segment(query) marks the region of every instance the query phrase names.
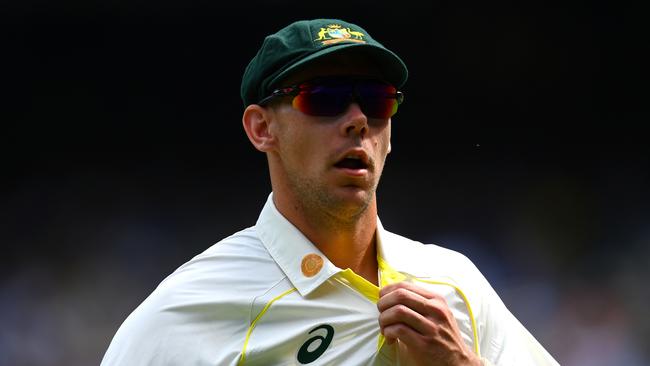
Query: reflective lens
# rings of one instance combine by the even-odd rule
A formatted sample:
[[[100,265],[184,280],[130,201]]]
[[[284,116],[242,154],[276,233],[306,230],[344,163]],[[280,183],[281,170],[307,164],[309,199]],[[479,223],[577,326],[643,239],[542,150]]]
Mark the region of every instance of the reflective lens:
[[[293,107],[308,115],[319,116],[336,116],[345,112],[351,102],[356,101],[365,115],[371,118],[378,118],[385,119],[393,116],[396,112],[399,104],[402,100],[402,94],[397,92],[396,88],[392,85],[375,80],[325,79],[314,81],[306,82],[298,86],[299,90],[292,103]]]
[[[290,95],[294,96],[292,106],[303,113],[314,116],[336,116],[344,113],[352,102],[358,103],[364,114],[369,117],[384,119],[389,118],[395,114],[399,105],[403,99],[403,94],[397,91],[395,87],[387,83],[378,80],[334,77],[336,78],[324,78],[310,81],[294,86],[277,90],[271,95],[260,102],[260,104],[268,103],[272,98]]]
[[[401,93],[398,94],[396,88],[391,85],[374,83],[376,84],[365,83],[357,85],[357,96],[363,112],[369,117],[382,118],[388,118],[392,116],[397,112],[398,106],[401,102],[403,97]]]

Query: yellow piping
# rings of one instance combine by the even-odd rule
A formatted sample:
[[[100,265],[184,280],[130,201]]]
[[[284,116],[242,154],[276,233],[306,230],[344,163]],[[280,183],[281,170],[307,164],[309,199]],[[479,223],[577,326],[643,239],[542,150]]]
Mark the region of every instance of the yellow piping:
[[[354,272],[349,268],[339,272],[341,278],[346,280],[349,285],[359,292],[370,301],[376,304],[379,299],[380,288]],[[380,282],[385,277],[394,278],[395,275],[404,277],[397,272],[391,273],[389,276],[383,272],[386,270],[391,270],[390,267],[385,267],[380,264]],[[380,333],[378,337],[377,350],[380,350],[383,345],[385,340],[384,336]]]
[[[297,290],[293,288],[288,290],[277,296],[268,302],[258,316],[254,320],[249,327],[246,335],[244,344],[242,350],[240,359],[237,365],[243,365],[245,358],[245,354],[248,343],[253,330],[257,323],[272,304],[277,300]]]
[[[426,280],[395,271],[388,263],[378,256],[378,263],[380,268],[382,287],[391,283],[399,282],[405,280],[415,280],[431,284],[443,285],[452,287],[462,298],[467,308],[471,323],[473,335],[474,347],[476,353],[480,358],[480,352],[478,340],[478,332],[472,309],[466,296],[460,288],[452,284],[438,281]],[[383,336],[380,333],[379,348],[384,342]]]
[[[373,303],[377,303],[379,297],[379,293],[380,289],[372,283],[360,276],[355,273],[351,269],[347,268],[339,273],[340,277],[346,280],[348,284],[365,297]]]
[[[472,309],[468,300],[466,296],[460,288],[452,284],[443,282],[427,280],[422,279],[418,278],[412,278],[415,280],[431,284],[445,285],[454,288],[461,296],[467,308],[471,322],[472,329],[473,333],[473,338],[475,351],[477,356],[481,358],[478,340],[478,335],[477,328],[474,317]]]
[[[443,285],[451,287],[461,296],[467,308],[471,323],[473,333],[474,349],[478,357],[481,357],[478,340],[478,332],[472,309],[466,296],[460,288],[452,284],[446,282],[427,280],[406,275],[396,271],[385,262],[382,258],[378,257],[378,262],[380,269],[380,281],[382,287],[390,283],[398,282],[406,279],[410,279],[431,284]],[[378,296],[376,297],[375,293],[379,288],[348,269],[341,274],[345,278],[366,297],[376,304]],[[238,365],[242,365],[245,361],[245,352],[253,330],[258,322],[273,303],[277,300],[297,290],[292,288],[270,300],[250,325],[246,335],[240,358]],[[378,349],[380,349],[385,340],[380,332],[378,339]]]

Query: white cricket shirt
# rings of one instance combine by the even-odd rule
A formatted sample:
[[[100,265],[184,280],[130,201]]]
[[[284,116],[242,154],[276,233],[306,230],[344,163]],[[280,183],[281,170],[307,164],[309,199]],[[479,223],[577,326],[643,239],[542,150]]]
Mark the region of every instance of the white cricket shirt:
[[[125,321],[115,335],[102,361],[103,366],[122,365],[409,365],[408,356],[397,344],[387,345],[380,333],[377,306],[379,288],[348,269],[337,268],[295,227],[278,212],[273,203],[271,194],[255,225],[224,239],[180,267],[163,281],[155,290]],[[377,244],[381,285],[403,280],[412,281],[444,296],[456,319],[464,341],[489,364],[518,366],[558,364],[507,309],[477,268],[462,254],[433,245],[425,245],[386,231],[378,221]]]

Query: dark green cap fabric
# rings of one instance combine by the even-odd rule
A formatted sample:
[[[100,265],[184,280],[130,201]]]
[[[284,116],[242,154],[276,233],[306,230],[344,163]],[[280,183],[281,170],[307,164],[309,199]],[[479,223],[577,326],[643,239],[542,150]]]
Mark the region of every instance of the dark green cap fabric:
[[[245,106],[256,103],[270,94],[280,81],[299,68],[303,67],[316,60],[333,53],[359,51],[369,55],[377,63],[384,79],[399,88],[406,82],[408,75],[407,69],[403,61],[394,53],[375,40],[362,28],[351,23],[336,19],[300,20],[291,24],[276,33],[266,37],[259,51],[249,64],[244,73],[241,86],[241,96]]]

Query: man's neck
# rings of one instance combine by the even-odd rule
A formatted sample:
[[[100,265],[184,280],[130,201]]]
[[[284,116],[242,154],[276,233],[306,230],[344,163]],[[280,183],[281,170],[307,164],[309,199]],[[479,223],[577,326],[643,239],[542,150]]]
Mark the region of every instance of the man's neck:
[[[284,197],[274,196],[274,202],[278,210],[295,226],[336,266],[343,269],[349,268],[373,284],[378,285],[376,242],[377,211],[375,198],[364,211],[352,218],[341,218],[319,209],[311,210],[303,206],[293,204]]]

